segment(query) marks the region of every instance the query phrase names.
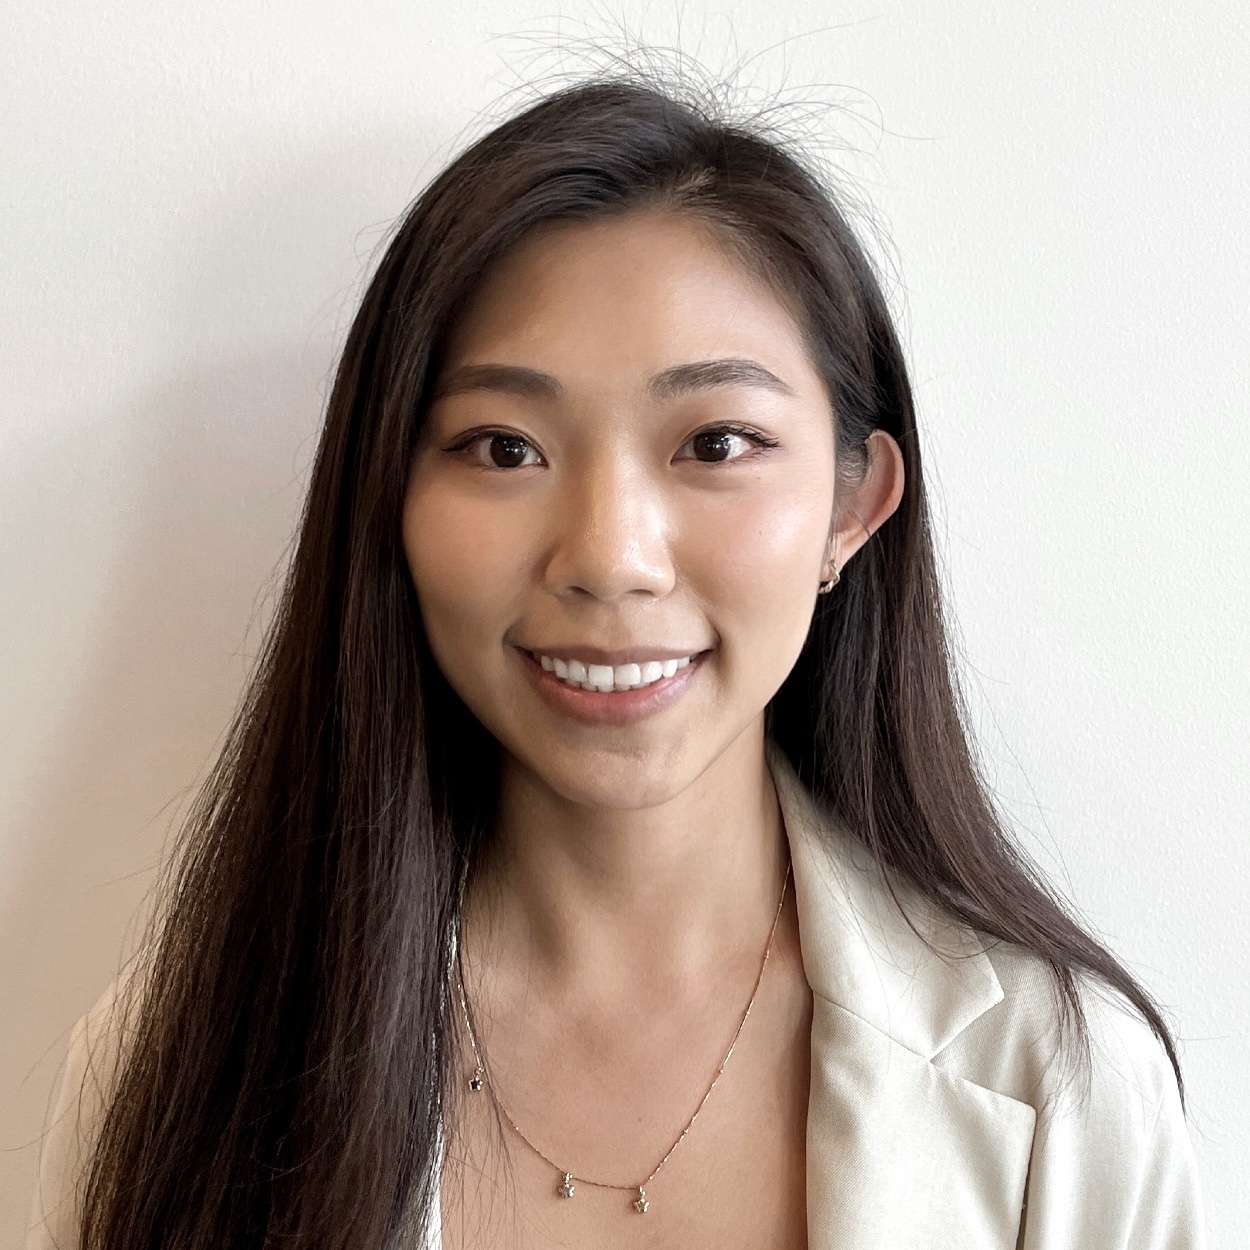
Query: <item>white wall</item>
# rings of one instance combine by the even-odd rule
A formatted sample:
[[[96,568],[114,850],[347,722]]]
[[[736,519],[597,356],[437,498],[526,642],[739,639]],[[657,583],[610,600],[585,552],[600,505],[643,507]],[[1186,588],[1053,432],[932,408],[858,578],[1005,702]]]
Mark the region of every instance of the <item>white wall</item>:
[[[1250,1193],[1250,1045],[1246,817],[1250,796],[1247,663],[1250,436],[1247,432],[1250,58],[1243,6],[1231,2],[986,4],[978,0],[735,0],[732,30],[726,0],[603,7],[648,39],[679,42],[715,69],[801,35],[753,64],[747,81],[855,106],[836,126],[862,153],[848,162],[889,227],[974,708],[992,775],[1031,849],[1065,880],[1087,916],[1171,1009],[1182,1043],[1215,1250],[1232,1250]],[[72,1023],[112,976],[168,826],[215,749],[265,618],[265,587],[293,528],[335,350],[382,230],[537,50],[488,36],[537,28],[558,45],[552,0],[465,5],[374,0],[160,5],[64,1],[7,7],[0,50],[0,1183],[0,1246],[21,1241],[45,1100]],[[614,21],[566,0],[564,11],[609,31]]]

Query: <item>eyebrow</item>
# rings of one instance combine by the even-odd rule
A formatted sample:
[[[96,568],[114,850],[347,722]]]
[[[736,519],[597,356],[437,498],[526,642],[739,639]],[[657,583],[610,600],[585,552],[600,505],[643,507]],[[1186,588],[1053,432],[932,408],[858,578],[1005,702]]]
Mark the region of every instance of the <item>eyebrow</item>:
[[[657,399],[671,399],[724,386],[745,385],[793,396],[794,390],[779,377],[753,359],[733,357],[681,364],[666,369],[651,378],[647,389]],[[556,399],[564,394],[564,387],[555,376],[528,367],[498,364],[471,364],[453,369],[440,378],[435,390],[435,398],[482,390],[537,399]]]
[[[476,364],[461,366],[451,370],[439,378],[434,393],[434,399],[471,391],[490,391],[530,398],[555,398],[563,393],[563,385],[552,375],[525,367],[499,364]]]

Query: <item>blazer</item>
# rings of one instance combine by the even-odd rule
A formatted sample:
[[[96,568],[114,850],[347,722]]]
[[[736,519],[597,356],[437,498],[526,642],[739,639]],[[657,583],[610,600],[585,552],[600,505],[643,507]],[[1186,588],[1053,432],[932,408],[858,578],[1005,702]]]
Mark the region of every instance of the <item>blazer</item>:
[[[816,802],[782,753],[770,744],[767,753],[790,845],[804,969],[814,998],[806,1168],[809,1246],[814,1250],[1197,1250],[1205,1245],[1196,1168],[1175,1079],[1162,1047],[1141,1019],[1116,995],[1086,982],[1081,993],[1090,1033],[1090,1063],[1082,1072],[1058,1050],[1058,1010],[1051,974],[1038,957],[975,933],[911,894],[901,893],[906,919],[861,844]],[[76,1184],[117,1058],[110,1022],[112,987],[74,1029],[59,1094],[46,1132],[27,1250],[73,1246],[78,1217]]]

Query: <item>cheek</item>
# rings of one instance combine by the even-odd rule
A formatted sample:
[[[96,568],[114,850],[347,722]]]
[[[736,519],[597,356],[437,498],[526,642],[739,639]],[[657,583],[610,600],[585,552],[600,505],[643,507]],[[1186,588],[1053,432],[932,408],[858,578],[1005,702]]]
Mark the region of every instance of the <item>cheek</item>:
[[[706,550],[719,558],[713,567],[728,586],[804,587],[812,579],[819,565],[828,528],[827,509],[821,508],[816,500],[798,492],[754,497],[725,512],[714,533],[706,536]]]
[[[460,495],[434,487],[410,490],[403,517],[404,547],[430,645],[439,662],[471,653],[480,663],[481,650],[469,645],[474,638],[489,632],[511,600],[510,583],[524,567],[524,556],[518,549],[518,535],[525,532],[523,527],[501,526],[495,510],[474,507]]]
[[[701,564],[728,588],[733,587],[740,592],[730,601],[757,602],[767,587],[793,601],[796,591],[814,590],[833,509],[833,471],[823,475],[814,464],[809,471],[770,474],[716,508],[715,524],[697,526],[697,538],[702,550]],[[752,586],[759,587],[760,595],[749,594]]]
[[[774,488],[745,493],[721,511],[714,526],[701,526],[690,536],[699,546],[690,559],[701,571],[702,593],[714,608],[728,662],[749,666],[762,682],[780,684],[798,656],[810,624],[829,527],[833,485],[814,476],[809,480],[788,480]]]

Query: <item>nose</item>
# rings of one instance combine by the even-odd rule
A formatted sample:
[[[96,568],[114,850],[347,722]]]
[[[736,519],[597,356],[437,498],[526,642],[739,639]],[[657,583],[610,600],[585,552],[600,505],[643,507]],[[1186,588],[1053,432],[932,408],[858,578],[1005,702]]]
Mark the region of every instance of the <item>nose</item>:
[[[588,596],[608,602],[632,594],[662,597],[675,585],[675,569],[670,548],[673,520],[664,488],[647,469],[621,454],[604,451],[569,472],[556,499],[545,573],[547,588],[558,596]]]

